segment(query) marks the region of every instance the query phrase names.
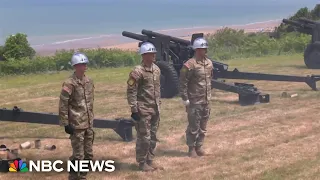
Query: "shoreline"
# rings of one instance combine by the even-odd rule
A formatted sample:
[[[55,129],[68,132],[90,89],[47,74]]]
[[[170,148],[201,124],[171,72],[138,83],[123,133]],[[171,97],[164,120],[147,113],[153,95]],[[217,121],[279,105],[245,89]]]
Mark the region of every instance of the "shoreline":
[[[197,30],[189,31],[185,34],[184,35],[176,36],[176,37],[187,40],[190,40],[193,33],[204,33],[204,35],[213,34],[217,31],[223,28],[229,27],[230,28],[239,30],[242,29],[247,33],[254,32],[258,32],[262,30],[264,32],[269,32],[273,31],[276,26],[280,25],[281,21],[282,20],[272,20],[268,21],[254,23],[251,23],[240,25],[220,26],[209,29],[205,28]],[[125,50],[133,51],[137,51],[138,49],[138,45],[139,41],[135,40],[135,42],[118,44],[117,45],[105,46],[101,48],[115,48]],[[162,30],[163,31],[170,31],[168,30]],[[157,32],[161,32],[161,30],[160,31],[155,31]],[[190,29],[192,28],[187,28]],[[182,34],[184,33],[179,33]]]
[[[86,49],[109,48],[119,48],[117,49],[136,51],[138,48],[138,43],[139,41],[125,37],[120,33],[118,34],[105,34],[94,36],[87,37],[76,39],[71,39],[63,41],[59,41],[49,44],[38,45],[33,47],[36,51],[38,55],[42,56],[53,55],[57,50],[66,49]],[[157,30],[147,29],[153,31],[176,37],[183,39],[190,40],[192,34],[195,33],[213,34],[218,30],[227,27],[234,29],[242,29],[246,32],[271,31],[277,26],[281,23],[281,19],[275,19],[273,20],[262,21],[243,24],[237,24],[221,26],[207,26],[195,27],[181,28],[167,29]],[[139,34],[141,32],[133,32]]]

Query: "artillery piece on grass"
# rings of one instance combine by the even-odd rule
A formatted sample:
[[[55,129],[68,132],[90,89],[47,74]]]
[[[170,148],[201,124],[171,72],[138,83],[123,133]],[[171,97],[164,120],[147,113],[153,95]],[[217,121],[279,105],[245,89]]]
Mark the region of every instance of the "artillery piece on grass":
[[[15,107],[11,110],[4,108],[0,109],[0,122],[6,121],[7,122],[16,122],[33,123],[40,124],[59,125],[59,119],[58,115],[49,113],[41,113],[24,111],[16,106],[13,106]],[[93,127],[96,128],[109,128],[114,130],[123,140],[127,142],[132,141],[133,138],[132,133],[132,126],[134,126],[134,122],[130,119],[120,118],[118,118],[114,120],[102,119],[94,119],[93,123]]]
[[[185,62],[194,55],[194,51],[191,46],[194,40],[199,37],[203,37],[204,33],[197,33],[192,35],[191,41],[186,40],[155,32],[142,29],[142,35],[126,31],[121,32],[123,36],[140,41],[139,46],[144,42],[149,42],[155,45],[157,50],[156,63],[161,70],[161,92],[162,98],[172,98],[178,94],[179,78],[180,70]],[[240,79],[255,80],[278,81],[301,82],[307,83],[313,90],[317,90],[316,85],[316,81],[320,80],[320,76],[314,75],[304,77],[302,76],[290,76],[286,75],[264,74],[258,73],[240,72],[237,68],[230,72],[228,69],[228,65],[217,61],[213,61],[213,71],[212,88],[219,89],[225,91],[236,93],[239,95],[239,101],[241,105],[250,105],[260,103],[268,103],[270,98],[268,94],[262,94],[253,84],[239,83],[227,83],[221,80],[217,80],[220,78],[227,79]]]
[[[304,61],[307,68],[312,69],[320,69],[320,21],[315,21],[304,18],[300,18],[296,20],[297,21],[293,20],[283,19],[283,23],[293,26],[294,29],[300,33],[312,35],[312,37],[311,41],[307,46],[304,52]]]

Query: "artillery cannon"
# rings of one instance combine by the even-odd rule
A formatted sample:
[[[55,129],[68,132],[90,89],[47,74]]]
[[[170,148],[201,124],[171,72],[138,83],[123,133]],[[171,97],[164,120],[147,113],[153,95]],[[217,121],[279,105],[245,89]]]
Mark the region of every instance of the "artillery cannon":
[[[24,122],[29,123],[44,124],[59,125],[59,119],[58,115],[46,113],[42,113],[30,112],[24,111],[16,106],[13,106],[15,107],[11,110],[4,108],[0,109],[0,122],[4,121],[17,122]],[[128,142],[133,140],[132,139],[132,127],[134,124],[132,120],[123,118],[119,118],[115,120],[99,119],[94,119],[93,123],[93,127],[96,128],[110,128],[114,130],[123,140]]]
[[[150,42],[154,44],[157,50],[156,63],[161,70],[161,94],[162,98],[172,98],[178,94],[179,78],[180,70],[185,62],[194,55],[194,51],[191,46],[194,40],[199,37],[203,37],[204,33],[199,33],[193,34],[190,41],[155,32],[148,30],[142,30],[142,35],[126,31],[121,32],[123,36],[140,41],[139,46],[144,42]],[[250,105],[260,103],[267,103],[270,99],[269,94],[263,94],[251,84],[239,83],[227,83],[218,79],[218,78],[231,79],[264,80],[273,81],[306,82],[313,90],[317,90],[316,85],[316,81],[320,80],[320,76],[308,76],[304,77],[300,76],[292,76],[268,74],[241,72],[237,69],[228,72],[228,65],[217,61],[212,61],[214,67],[213,72],[214,76],[212,80],[212,88],[218,89],[230,92],[237,93],[239,96],[239,101],[241,105]]]
[[[290,25],[297,31],[301,33],[306,34],[312,35],[312,37],[311,41],[307,46],[304,52],[304,61],[307,68],[312,69],[320,69],[320,23],[319,21],[315,21],[304,18],[298,18],[300,19],[294,20],[283,19],[283,23]]]

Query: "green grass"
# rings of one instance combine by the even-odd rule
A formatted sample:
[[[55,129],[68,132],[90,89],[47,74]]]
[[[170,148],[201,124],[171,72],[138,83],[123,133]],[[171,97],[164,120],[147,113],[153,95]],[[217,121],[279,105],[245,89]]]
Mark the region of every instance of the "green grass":
[[[19,75],[7,75],[0,78],[0,88],[2,89],[17,88],[33,86],[43,84],[63,81],[65,79],[72,74],[72,70],[68,71],[62,71],[48,74],[48,73],[37,74]],[[120,81],[124,81],[128,76],[128,72],[133,68],[130,67],[125,67],[121,68],[110,68],[94,69],[90,69],[87,71],[87,75],[92,78],[95,82],[100,82],[107,81],[111,83],[115,83]]]
[[[212,89],[213,96],[210,119],[208,123],[208,131],[205,142],[205,150],[209,153],[208,157],[193,160],[186,157],[185,132],[187,124],[186,113],[179,97],[168,99],[162,99],[161,118],[158,136],[160,142],[157,148],[156,155],[157,162],[165,167],[167,171],[150,173],[147,178],[143,173],[138,173],[135,161],[135,141],[127,143],[121,141],[120,137],[112,129],[96,129],[94,152],[97,159],[115,158],[120,167],[116,173],[110,174],[91,173],[88,179],[100,179],[107,176],[111,179],[191,179],[209,179],[213,177],[217,179],[283,179],[319,177],[313,170],[320,165],[317,150],[320,124],[316,115],[319,110],[319,93],[311,90],[305,83],[234,80],[228,80],[228,82],[242,82],[253,83],[260,91],[271,94],[271,103],[252,106],[239,106],[237,102],[238,98],[237,94]],[[4,95],[0,100],[0,107],[11,108],[16,105],[27,111],[58,113],[58,99],[62,83],[73,71],[62,71],[58,73],[46,74],[12,75],[0,77],[0,93]],[[14,148],[24,141],[31,141],[40,138],[43,144],[55,144],[58,150],[50,151],[32,149],[21,151],[21,156],[25,158],[40,158],[65,159],[71,154],[70,142],[62,127],[51,125],[32,124],[8,122],[0,122],[1,139],[0,143],[5,144],[10,148]],[[124,68],[113,68],[89,69],[87,73],[94,81],[96,85],[94,108],[96,118],[111,119],[130,116],[130,111],[126,98],[126,83],[131,67]],[[236,68],[241,71],[299,75],[317,74],[317,70],[305,69],[302,55],[295,54],[288,56],[273,56],[260,58],[238,59],[222,61],[229,65],[229,70]],[[7,174],[0,176],[0,178],[13,178],[17,179],[28,178],[45,178],[46,174],[28,174],[23,176]],[[298,98],[282,98],[281,94],[284,90],[290,94],[298,93]],[[49,178],[66,178],[66,173],[58,174],[50,173]]]

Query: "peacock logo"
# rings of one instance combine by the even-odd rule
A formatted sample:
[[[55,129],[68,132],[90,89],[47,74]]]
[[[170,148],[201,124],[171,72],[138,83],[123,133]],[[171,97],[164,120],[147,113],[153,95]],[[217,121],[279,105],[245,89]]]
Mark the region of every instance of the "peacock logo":
[[[14,162],[12,163],[10,163],[9,172],[28,172],[29,170],[27,166],[26,167],[26,163],[21,160],[14,160]]]

